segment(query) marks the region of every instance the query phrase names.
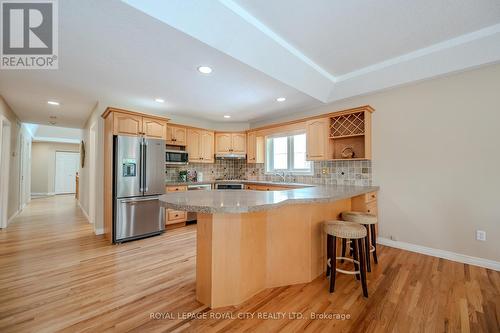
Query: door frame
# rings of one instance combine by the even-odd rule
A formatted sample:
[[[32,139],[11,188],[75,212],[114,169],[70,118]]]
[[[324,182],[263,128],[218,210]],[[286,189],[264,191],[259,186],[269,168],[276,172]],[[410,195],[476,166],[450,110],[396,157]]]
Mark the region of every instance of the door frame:
[[[56,195],[61,194],[59,195],[70,194],[74,194],[74,191],[73,193],[71,192],[65,193],[67,192],[62,193],[58,193],[56,189],[57,177],[57,153],[69,153],[76,154],[79,156],[80,156],[80,152],[72,151],[60,150],[56,150],[54,156],[54,160],[55,164],[54,165],[54,194]],[[79,166],[77,171],[78,173],[79,171]],[[76,192],[76,187],[75,190]]]
[[[0,228],[6,228],[8,223],[8,203],[9,181],[10,158],[11,142],[11,124],[9,120],[1,115],[0,116],[0,213]]]
[[[96,204],[97,200],[96,191],[97,186],[96,181],[96,171],[97,141],[97,122],[95,122],[90,126],[89,133],[89,161],[88,165],[89,187],[88,193],[89,192],[88,200],[89,204],[89,222],[95,225],[96,217]]]

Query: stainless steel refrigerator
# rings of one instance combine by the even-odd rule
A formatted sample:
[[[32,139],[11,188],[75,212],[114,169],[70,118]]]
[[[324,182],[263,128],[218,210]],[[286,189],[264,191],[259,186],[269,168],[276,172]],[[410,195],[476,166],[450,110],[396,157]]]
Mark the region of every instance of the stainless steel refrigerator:
[[[162,233],[165,229],[164,210],[159,204],[158,196],[165,193],[164,179],[165,175],[165,140],[149,139],[140,137],[114,136],[114,217],[113,240],[116,243],[150,236]]]

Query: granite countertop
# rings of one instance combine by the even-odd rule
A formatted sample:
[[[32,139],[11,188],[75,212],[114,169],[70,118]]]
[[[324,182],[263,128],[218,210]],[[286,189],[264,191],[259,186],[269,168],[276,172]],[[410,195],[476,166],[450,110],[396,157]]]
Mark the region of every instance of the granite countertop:
[[[332,202],[379,190],[379,186],[355,186],[333,185],[303,185],[307,187],[277,191],[230,190],[194,191],[169,193],[159,196],[160,203],[165,207],[177,210],[205,213],[243,213],[267,210],[290,204],[318,203]],[[283,185],[285,183],[277,183],[261,182],[261,184],[279,184]],[[298,186],[302,185],[293,183]]]
[[[283,182],[264,181],[256,180],[210,180],[208,181],[187,182],[179,181],[169,181],[165,182],[165,186],[177,186],[200,185],[204,184],[227,183],[250,184],[261,185],[268,185],[288,187],[312,187],[316,185],[299,183]]]

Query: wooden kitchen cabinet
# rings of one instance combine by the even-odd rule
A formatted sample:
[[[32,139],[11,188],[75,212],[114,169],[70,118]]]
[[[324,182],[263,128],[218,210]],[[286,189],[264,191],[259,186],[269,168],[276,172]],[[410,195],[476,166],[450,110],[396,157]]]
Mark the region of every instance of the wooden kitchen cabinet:
[[[132,112],[123,112],[115,111],[113,114],[113,135],[125,135],[136,136],[143,135],[150,138],[166,139],[166,135],[167,121],[161,118],[145,117],[139,114],[136,114]]]
[[[164,121],[157,119],[146,117],[142,117],[142,126],[143,130],[142,131],[144,136],[151,138],[164,139],[166,139],[167,129],[167,123]]]
[[[187,212],[170,209],[166,209],[165,220],[165,225],[170,225],[174,224],[185,223],[187,219]],[[187,191],[187,186],[167,186],[165,187],[166,193],[170,193],[181,192]]]
[[[306,159],[310,161],[319,160],[327,160],[332,159],[332,146],[329,138],[330,118],[320,118],[318,119],[314,119],[306,122],[306,142],[307,148]]]
[[[215,146],[216,154],[246,154],[247,146],[246,148],[247,142],[247,138],[245,133],[215,133]]]
[[[289,190],[293,189],[300,188],[300,186],[289,186],[281,185],[253,184],[249,184],[245,186],[245,189],[249,190],[264,191],[276,191]]]
[[[214,163],[214,132],[204,130],[200,129],[188,129],[187,136],[187,150],[189,157],[189,162],[206,163]]]
[[[173,145],[186,146],[187,142],[187,128],[185,127],[174,125],[168,125],[167,128],[166,139],[166,143],[170,145]]]
[[[117,112],[113,112],[113,135],[127,135],[138,136],[142,134],[143,127],[142,116],[132,114]]]
[[[258,136],[256,132],[249,132],[247,135],[247,163],[264,163],[264,153],[265,149],[264,142],[264,136]]]

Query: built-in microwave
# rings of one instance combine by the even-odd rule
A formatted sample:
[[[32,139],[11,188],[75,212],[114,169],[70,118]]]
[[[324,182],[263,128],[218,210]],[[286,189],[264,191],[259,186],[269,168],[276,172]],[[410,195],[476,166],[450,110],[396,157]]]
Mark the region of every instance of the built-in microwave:
[[[168,165],[184,165],[188,164],[188,153],[184,150],[174,150],[166,149],[165,152],[165,164]]]

